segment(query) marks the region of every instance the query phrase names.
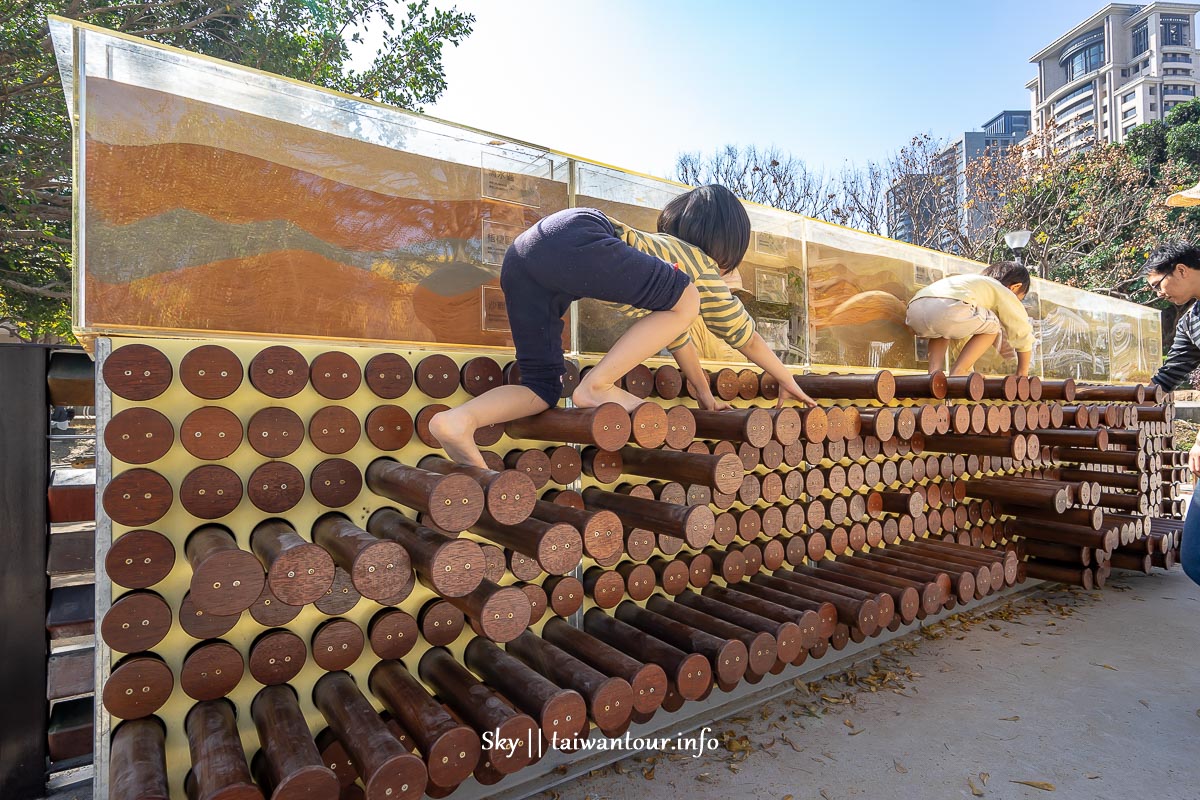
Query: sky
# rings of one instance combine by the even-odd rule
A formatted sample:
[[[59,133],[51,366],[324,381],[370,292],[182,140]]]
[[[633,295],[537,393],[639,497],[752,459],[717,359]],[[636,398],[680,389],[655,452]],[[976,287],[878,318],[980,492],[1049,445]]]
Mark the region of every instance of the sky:
[[[1099,0],[860,0],[856,2],[681,0],[457,0],[456,8],[476,15],[473,33],[458,47],[443,50],[448,89],[425,113],[511,138],[643,173],[672,178],[679,152],[708,153],[726,145],[776,146],[813,166],[835,171],[845,163],[884,159],[919,132],[941,138],[976,129],[1002,109],[1029,109],[1028,81],[1036,74],[1028,57],[1104,6]],[[433,0],[438,7],[449,8],[450,0]]]

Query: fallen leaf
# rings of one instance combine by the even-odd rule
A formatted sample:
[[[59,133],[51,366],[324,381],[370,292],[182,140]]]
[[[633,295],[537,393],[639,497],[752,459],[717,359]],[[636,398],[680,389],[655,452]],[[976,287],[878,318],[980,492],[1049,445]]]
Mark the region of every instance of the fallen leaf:
[[[843,724],[847,727],[852,729],[855,727],[852,721],[848,719],[844,719]]]
[[[1089,780],[1099,779],[1101,776],[1098,774],[1088,774],[1084,777]]]
[[[895,771],[901,774],[908,774],[908,769],[897,760],[893,759]]]
[[[716,782],[711,773],[704,772],[696,775],[696,780],[707,783],[714,783]]]
[[[783,796],[782,800],[793,800],[794,796],[790,794]]]
[[[1016,716],[1007,717],[1003,718],[998,718],[1002,721],[1020,721],[1020,716],[1018,715]]]
[[[1141,704],[1148,709],[1150,708],[1150,704],[1145,700],[1140,698],[1139,703]]]
[[[655,767],[651,767],[643,770],[643,777],[647,780],[654,780],[655,776]]]
[[[1089,662],[1091,665],[1101,667],[1113,671],[1119,671],[1118,669],[1110,665],[1106,664],[1102,664],[1094,662]]]
[[[967,782],[973,796],[978,797],[984,796],[984,792],[978,788],[970,777],[968,777]]]
[[[978,774],[982,784],[986,786],[988,781],[990,777],[990,774],[985,772]]]
[[[855,736],[863,732],[864,732],[865,729],[855,729],[857,730],[850,731],[848,735],[851,736]]]
[[[1014,781],[1010,780],[1010,782],[1025,785],[1045,791],[1052,792],[1056,790],[1056,788],[1052,783],[1041,781]]]
[[[831,800],[825,789],[821,789],[819,793],[821,797],[825,800]]]

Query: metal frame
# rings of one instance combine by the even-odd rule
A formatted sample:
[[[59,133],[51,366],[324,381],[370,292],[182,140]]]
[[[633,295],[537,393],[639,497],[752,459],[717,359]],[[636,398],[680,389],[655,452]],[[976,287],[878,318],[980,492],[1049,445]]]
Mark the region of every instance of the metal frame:
[[[109,796],[109,763],[111,716],[100,700],[101,691],[110,674],[111,650],[99,633],[99,624],[111,607],[112,587],[106,571],[105,558],[111,545],[112,535],[112,522],[104,510],[102,502],[102,487],[107,486],[112,477],[111,457],[104,443],[104,429],[112,415],[112,395],[102,380],[104,362],[111,353],[111,339],[99,337],[95,344],[96,368],[95,412],[96,416],[96,484],[97,488],[95,522],[95,617],[97,628],[94,647],[94,683],[97,701],[94,708],[93,795],[96,800],[106,800]]]
[[[46,627],[49,581],[46,571],[48,549],[49,425],[49,399],[46,379],[50,348],[40,345],[0,345],[0,439],[4,456],[0,461],[0,548],[5,554],[5,566],[0,584],[0,653],[0,685],[4,690],[0,728],[0,798],[38,798],[44,793],[48,755],[48,702],[46,698],[49,647]]]

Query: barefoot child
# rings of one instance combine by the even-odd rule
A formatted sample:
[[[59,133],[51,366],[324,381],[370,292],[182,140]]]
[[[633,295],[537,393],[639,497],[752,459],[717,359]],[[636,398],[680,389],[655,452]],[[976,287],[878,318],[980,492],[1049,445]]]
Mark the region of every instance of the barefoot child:
[[[477,428],[533,415],[558,404],[565,367],[561,342],[564,314],[572,301],[588,297],[617,304],[622,312],[639,318],[583,379],[572,395],[575,406],[587,408],[614,401],[630,412],[644,401],[615,385],[630,369],[669,346],[686,378],[698,389],[701,408],[727,408],[713,397],[696,350],[685,330],[699,314],[712,331],[778,380],[780,405],[788,398],[815,405],[757,333],[752,319],[721,278],[738,266],[748,246],[751,222],[739,200],[725,187],[710,184],[674,198],[659,215],[656,235],[631,229],[594,209],[578,208],[554,213],[520,235],[504,256],[501,278],[522,384],[498,387],[431,419],[430,428],[454,462],[485,466],[472,437]]]
[[[943,368],[951,339],[968,339],[949,372],[956,376],[970,373],[975,363],[996,341],[1001,330],[1017,355],[1017,375],[1028,375],[1033,341],[1032,326],[1022,302],[1029,289],[1031,280],[1028,269],[1014,262],[996,262],[978,275],[966,274],[947,277],[918,291],[908,305],[906,324],[920,337],[929,339],[929,369],[930,373]]]

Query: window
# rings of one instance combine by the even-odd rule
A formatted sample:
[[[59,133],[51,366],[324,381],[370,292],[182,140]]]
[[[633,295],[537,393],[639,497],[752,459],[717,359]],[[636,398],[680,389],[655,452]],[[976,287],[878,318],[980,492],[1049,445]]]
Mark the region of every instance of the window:
[[[1125,120],[1130,118],[1134,116],[1137,112],[1137,108],[1132,108],[1125,110],[1122,114],[1122,119]]]
[[[1156,109],[1156,104],[1154,103],[1150,103],[1149,110],[1151,111],[1155,111]]]
[[[1192,63],[1190,55],[1181,53],[1166,53],[1161,57],[1164,62],[1186,63],[1188,64]]]
[[[1106,63],[1103,29],[1096,29],[1078,37],[1069,44],[1061,51],[1060,60],[1060,65],[1066,69],[1068,83],[1098,69]]]
[[[1122,133],[1123,137],[1128,137],[1130,133],[1136,126],[1135,125],[1131,125],[1123,129]]]
[[[1189,42],[1188,30],[1189,26],[1189,16],[1163,14],[1161,18],[1160,29],[1160,41],[1163,46],[1187,46]]]
[[[1127,69],[1122,69],[1121,72],[1121,77],[1128,77],[1129,75],[1129,70]]]
[[[1122,96],[1121,101],[1123,103],[1131,102],[1136,96],[1136,91],[1131,91]]]
[[[1154,86],[1150,86],[1149,89],[1149,94],[1153,97],[1156,93],[1156,89],[1158,88]]]
[[[1148,50],[1148,25],[1146,21],[1142,21],[1133,31],[1132,36],[1133,49],[1132,47],[1132,54],[1135,58]]]
[[[1141,66],[1142,65],[1138,64],[1133,67],[1131,71],[1134,75],[1140,72]]]

